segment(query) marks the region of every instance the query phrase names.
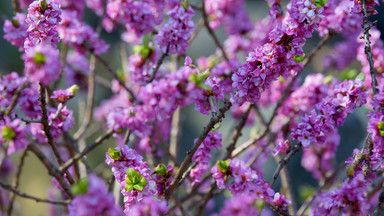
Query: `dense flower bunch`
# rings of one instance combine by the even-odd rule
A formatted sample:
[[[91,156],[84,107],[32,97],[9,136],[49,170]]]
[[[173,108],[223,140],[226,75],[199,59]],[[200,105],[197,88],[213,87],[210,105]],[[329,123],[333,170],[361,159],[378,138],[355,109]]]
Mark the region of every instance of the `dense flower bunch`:
[[[81,179],[73,188],[75,192],[79,194],[72,202],[68,207],[68,216],[75,216],[98,215],[104,214],[111,215],[122,215],[121,210],[119,206],[115,205],[115,201],[113,196],[109,193],[107,188],[103,180],[93,174],[90,174],[87,179]]]
[[[377,0],[291,0],[286,3],[279,0],[267,0],[264,6],[269,9],[267,16],[256,20],[248,13],[248,1],[236,0],[17,0],[13,1],[14,15],[4,19],[3,38],[19,51],[23,69],[0,76],[0,215],[19,214],[18,196],[49,204],[49,215],[127,215],[131,216],[184,215],[367,215],[382,209],[384,190],[379,194],[382,183],[384,144],[384,49],[380,31],[368,22],[376,12]],[[24,165],[30,154],[34,154],[47,170],[52,181],[46,199],[32,196],[26,188],[20,185]],[[361,120],[366,117],[368,135],[360,146],[357,139],[348,141],[353,155],[343,162],[337,150],[345,147],[343,129],[339,129],[355,111]],[[298,186],[297,173],[293,158],[302,150],[301,166],[318,182],[319,190]],[[184,121],[196,123],[200,117],[207,120],[200,134],[196,135],[191,127],[185,127]],[[325,49],[324,58],[316,56],[329,39],[335,35],[334,49]],[[104,163],[96,165],[92,152],[97,148],[106,155]],[[210,55],[204,48],[206,36],[215,47]],[[313,34],[321,37],[318,47],[307,43]],[[304,68],[309,64],[323,62],[323,67]],[[361,73],[356,66],[355,62],[361,63]],[[9,56],[3,56],[6,64]]]
[[[170,17],[168,23],[163,26],[159,31],[158,35],[157,35],[155,40],[159,45],[163,53],[177,54],[181,55],[185,54],[188,47],[188,41],[190,38],[193,31],[195,30],[194,23],[192,20],[192,18],[195,14],[194,10],[187,4],[189,3],[184,3],[184,5],[178,4],[171,10],[167,13]]]

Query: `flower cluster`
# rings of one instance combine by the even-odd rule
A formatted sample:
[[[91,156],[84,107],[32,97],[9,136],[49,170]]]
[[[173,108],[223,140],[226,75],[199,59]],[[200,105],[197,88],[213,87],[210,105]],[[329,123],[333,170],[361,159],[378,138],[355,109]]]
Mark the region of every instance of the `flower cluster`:
[[[112,167],[112,171],[117,181],[120,185],[121,191],[124,196],[125,210],[123,211],[127,214],[131,214],[131,205],[141,201],[144,197],[148,196],[152,197],[156,191],[156,186],[155,181],[151,178],[152,172],[148,167],[147,163],[142,161],[143,158],[133,150],[124,145],[124,146],[115,148],[115,149],[110,148],[106,155],[106,163]]]
[[[75,48],[76,51],[80,53],[87,54],[91,52],[97,55],[107,52],[109,47],[103,40],[99,39],[99,35],[88,25],[82,22],[76,18],[76,12],[72,11],[64,11],[62,15],[62,20],[61,24],[58,29],[59,36],[65,43]]]
[[[293,129],[292,128],[291,137],[297,140],[305,147],[312,143],[323,143],[325,140],[325,136],[327,136],[335,131],[337,127],[343,124],[347,116],[354,111],[354,109],[359,107],[366,103],[366,101],[368,94],[363,85],[361,80],[354,81],[350,80],[345,80],[345,81],[335,86],[332,96],[329,96],[323,99],[321,103],[317,104],[316,107],[319,112],[318,114],[313,110],[302,118],[297,128]]]
[[[4,34],[4,38],[8,41],[13,45],[19,47],[19,51],[23,51],[24,49],[24,42],[26,38],[27,34],[28,25],[25,21],[26,19],[26,15],[22,13],[18,13],[10,20],[6,20],[3,27]]]
[[[99,215],[122,215],[121,207],[115,205],[115,201],[113,195],[109,193],[107,188],[103,180],[91,173],[86,179],[81,179],[77,184],[73,186],[72,191],[78,194],[68,207],[68,216],[76,216]]]
[[[26,22],[28,25],[27,36],[24,45],[24,47],[27,51],[29,47],[33,47],[39,44],[49,45],[56,49],[56,45],[59,41],[59,38],[57,30],[57,27],[61,21],[61,14],[62,12],[58,3],[54,0],[40,0],[32,2],[29,6]]]
[[[195,153],[192,158],[192,161],[196,162],[197,166],[191,170],[191,171],[190,175],[193,180],[192,185],[199,183],[202,181],[202,177],[204,173],[208,170],[209,166],[209,160],[211,156],[211,152],[210,154],[212,148],[216,148],[217,149],[222,146],[221,142],[222,142],[221,134],[220,134],[216,131],[213,132],[211,131],[204,140]],[[196,143],[197,139],[195,139]]]
[[[22,123],[23,122],[19,119],[11,120],[10,118],[6,117],[0,121],[0,130],[1,134],[0,139],[0,144],[1,142],[3,148],[7,149],[7,154],[10,155],[16,151],[19,151],[25,148],[29,143],[27,139],[26,132],[26,125]]]
[[[190,38],[193,31],[195,31],[194,23],[192,19],[195,13],[192,8],[188,5],[183,5],[179,4],[167,13],[170,17],[167,24],[166,24],[160,29],[158,34],[155,39],[163,53],[168,53],[173,54],[184,55],[188,47],[188,41]]]

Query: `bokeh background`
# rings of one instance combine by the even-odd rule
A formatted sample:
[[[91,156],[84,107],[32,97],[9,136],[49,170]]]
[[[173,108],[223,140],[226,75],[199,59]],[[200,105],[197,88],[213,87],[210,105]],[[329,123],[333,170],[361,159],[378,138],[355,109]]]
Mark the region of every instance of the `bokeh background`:
[[[353,149],[360,146],[366,134],[367,110],[362,108],[348,118],[345,124],[339,129],[341,136],[341,142],[336,159],[339,164],[352,154]],[[20,183],[20,190],[39,197],[47,197],[47,188],[52,185],[51,178],[39,160],[30,153],[26,159]],[[22,53],[15,47],[3,39],[3,21],[12,17],[12,11],[11,0],[0,0],[0,74],[6,74],[15,71],[22,75],[24,64],[20,57]],[[182,109],[182,116],[183,122],[180,155],[180,159],[193,144],[193,140],[198,136],[203,127],[209,120],[209,116],[202,115],[191,107]],[[298,204],[298,189],[303,186],[316,186],[316,182],[312,179],[311,175],[301,168],[300,163],[301,154],[297,154],[288,165],[290,173],[292,185],[295,190]],[[204,28],[192,43],[187,53],[192,59],[213,54],[216,50],[216,46]],[[111,45],[110,52],[104,56],[111,64],[114,69],[121,68],[119,51],[121,47],[128,50],[128,54],[132,54],[132,48],[119,42],[119,30],[109,34],[102,32],[102,37]],[[109,169],[103,170],[107,167],[104,163],[106,150],[114,144],[113,140],[106,140],[104,144],[88,155],[87,159],[94,170],[107,179],[110,175]],[[48,205],[18,197],[16,197],[14,215],[47,215]],[[305,74],[323,71],[322,58],[332,50],[332,45],[341,38],[335,37],[315,56],[312,63],[305,68]],[[268,14],[268,5],[262,0],[247,0],[247,10],[254,21],[263,18]],[[232,133],[234,122],[227,116],[219,131],[223,133],[224,143]],[[101,86],[96,86],[96,107],[102,100],[111,97],[111,91]],[[79,108],[78,103],[83,104],[87,95],[79,95],[68,104],[77,116]],[[380,13],[370,18],[378,21],[377,29],[384,29],[384,10],[382,5],[377,9]],[[265,179],[269,181],[276,166],[274,160],[270,158],[265,167]],[[89,24],[96,27],[100,21],[91,11],[87,10],[83,19]],[[89,145],[103,130],[100,123],[94,122],[93,126],[97,132],[86,139]],[[305,52],[310,51],[319,40],[316,32],[305,46]],[[98,66],[95,73],[111,79],[102,66]],[[222,28],[216,31],[221,41],[227,38]],[[17,166],[19,162],[20,154],[16,154],[11,157]],[[251,132],[247,129],[239,143],[245,140]],[[223,195],[215,199],[220,205],[223,199]],[[265,117],[269,117],[270,111],[264,110]],[[355,63],[354,68],[360,69],[359,63]],[[196,17],[196,23],[201,14],[197,13]],[[279,181],[274,188],[279,189]],[[76,124],[72,132],[76,130],[78,124]],[[12,183],[12,179],[8,179],[7,183]],[[64,84],[60,86],[64,88]]]

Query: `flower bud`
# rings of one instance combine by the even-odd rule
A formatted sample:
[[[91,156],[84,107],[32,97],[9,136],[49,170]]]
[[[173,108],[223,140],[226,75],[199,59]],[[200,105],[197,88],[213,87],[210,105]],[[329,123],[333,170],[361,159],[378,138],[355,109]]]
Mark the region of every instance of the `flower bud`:
[[[7,126],[6,126],[2,129],[1,133],[4,140],[7,141],[11,140],[16,137],[16,135],[15,131],[11,128]]]
[[[217,165],[221,173],[222,172],[224,174],[228,172],[229,168],[230,162],[229,160],[224,160],[226,161],[219,160],[218,162],[217,160]]]
[[[20,25],[19,21],[18,21],[15,19],[11,19],[11,21],[12,25],[16,28],[20,27]]]
[[[384,122],[382,121],[380,121],[377,126],[379,130],[381,136],[384,137]]]
[[[36,52],[34,57],[33,59],[34,63],[35,63],[41,66],[41,65],[45,63],[46,59],[46,58],[42,53],[38,52]]]
[[[147,179],[141,175],[140,174],[140,173],[132,168],[129,168],[127,171],[127,178],[125,179],[126,183],[125,189],[128,193],[129,192],[134,189],[138,190],[139,191],[143,191],[147,183]]]
[[[72,193],[76,195],[83,194],[87,193],[88,187],[88,180],[87,178],[83,178],[78,181],[78,182],[73,185],[72,186],[70,190]]]
[[[68,88],[68,91],[72,94],[74,95],[72,97],[76,96],[76,94],[77,94],[79,90],[79,86],[75,84],[73,85],[72,86]]]
[[[167,167],[163,164],[159,164],[155,169],[155,173],[161,176],[165,176],[168,172],[168,171]]]
[[[113,148],[109,148],[108,151],[110,157],[115,160],[120,160],[120,159],[122,155],[122,153],[118,150]]]
[[[41,0],[41,2],[39,4],[40,10],[43,15],[45,13],[43,12],[47,9],[48,5],[46,1],[47,0]]]

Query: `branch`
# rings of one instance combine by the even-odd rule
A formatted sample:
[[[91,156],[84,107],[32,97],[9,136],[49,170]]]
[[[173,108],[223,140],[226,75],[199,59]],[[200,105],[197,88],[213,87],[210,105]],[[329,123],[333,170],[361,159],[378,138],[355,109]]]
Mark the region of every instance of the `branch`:
[[[168,54],[168,49],[167,47],[167,51],[166,53],[162,53],[161,57],[158,60],[154,68],[153,67],[153,71],[152,74],[150,78],[147,82],[147,83],[151,83],[155,78],[156,74],[159,69],[165,58]]]
[[[115,132],[111,129],[110,129],[103,135],[97,138],[96,141],[83,150],[82,152],[77,154],[69,160],[59,168],[59,172],[64,172],[78,160],[80,159],[98,146],[106,139],[107,139]]]
[[[12,0],[12,6],[14,10],[14,15],[17,15],[15,14],[21,12],[21,10],[19,0]]]
[[[299,144],[295,145],[294,149],[282,159],[279,163],[279,165],[275,171],[273,178],[270,185],[271,187],[272,188],[278,177],[280,172],[283,168],[289,161],[292,157],[294,155],[301,149],[302,145],[300,142]]]
[[[206,1],[202,0],[202,16],[203,14],[204,23],[207,29],[209,34],[210,34],[214,41],[217,47],[219,47],[226,62],[229,62],[229,59],[225,51],[225,50],[219,41],[216,35],[212,29],[209,25],[208,17],[206,13],[205,6],[205,2]]]
[[[369,31],[372,26],[368,24],[368,18],[366,6],[366,0],[362,0],[363,16],[363,26],[362,24],[363,29],[365,44],[365,54],[367,55],[367,59],[369,63],[370,69],[370,73],[372,81],[371,86],[372,84],[372,88],[374,95],[378,93],[377,88],[376,90],[377,82],[375,75],[375,71],[370,44],[371,43],[369,39],[371,35],[370,35]]]
[[[11,102],[6,111],[5,114],[6,115],[10,116],[12,112],[12,111],[15,107],[20,96],[22,91],[30,84],[28,82],[24,82],[15,92],[11,100]]]
[[[35,200],[37,202],[41,202],[53,204],[59,205],[63,205],[65,206],[69,204],[70,204],[71,201],[69,200],[58,201],[46,199],[35,197],[19,191],[11,186],[0,181],[0,187],[1,187],[6,190],[10,191],[19,196],[22,197],[29,199]]]
[[[95,94],[95,75],[96,59],[94,54],[92,54],[90,61],[90,73],[88,77],[88,89],[87,104],[87,108],[84,115],[84,119],[81,126],[78,130],[74,135],[74,140],[79,140],[84,134],[88,127],[91,122],[93,114],[93,110]]]
[[[53,163],[52,164],[41,150],[36,144],[30,144],[28,148],[32,151],[45,166],[47,168],[48,172],[51,176],[55,177],[58,182],[63,189],[66,194],[71,198],[73,197],[71,193],[70,192],[68,184],[64,179],[64,178],[60,172]]]
[[[26,156],[27,156],[28,149],[29,148],[25,149],[21,157],[19,166],[18,167],[16,176],[14,186],[15,184],[14,189],[17,190],[19,186],[19,182],[22,171],[22,170]],[[13,204],[16,196],[16,193],[13,193],[12,197],[10,199],[10,203],[8,209],[7,215],[12,215],[13,208]]]
[[[45,88],[40,82],[40,99],[39,97],[40,102],[40,106],[42,111],[42,115],[41,122],[43,126],[43,130],[47,138],[47,141],[50,146],[59,165],[62,165],[64,162],[61,157],[60,153],[59,153],[57,148],[55,144],[54,145],[53,137],[50,130],[51,127],[49,126],[47,112],[46,106],[46,102],[45,98],[46,98],[45,92]],[[67,176],[67,178],[71,184],[75,182],[74,181],[72,178],[71,174],[68,172],[66,172]]]
[[[198,138],[195,144],[191,150],[187,152],[187,156],[186,157],[182,163],[175,177],[170,186],[167,190],[165,196],[166,199],[168,200],[182,178],[182,177],[184,173],[187,169],[192,160],[192,158],[195,153],[208,134],[214,126],[218,123],[222,121],[222,120],[225,116],[225,112],[229,110],[232,105],[230,102],[225,102],[224,107],[222,107],[217,115],[214,114],[211,118],[208,124],[204,129]]]
[[[121,80],[120,79],[117,75],[112,69],[110,66],[101,56],[95,55],[95,56],[104,66],[107,70],[113,77],[113,78],[117,80],[122,87],[128,92],[131,98],[131,101],[135,101],[136,99],[136,98],[132,90],[126,86],[124,82]]]

